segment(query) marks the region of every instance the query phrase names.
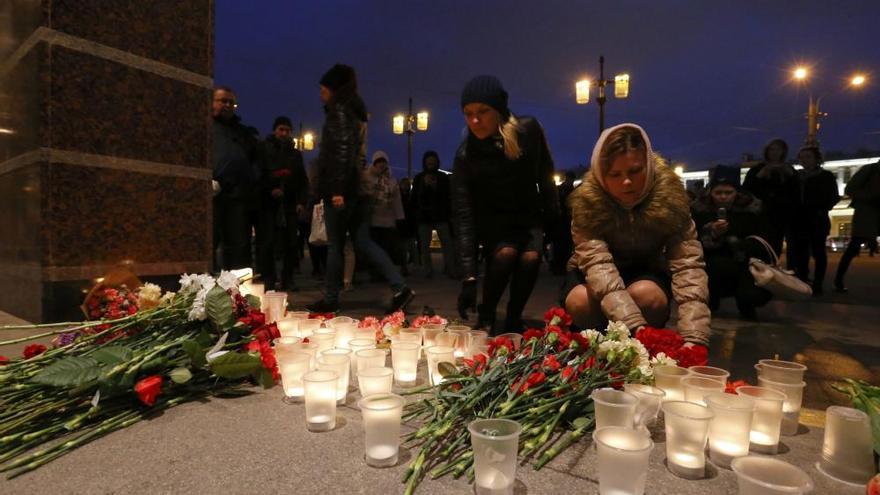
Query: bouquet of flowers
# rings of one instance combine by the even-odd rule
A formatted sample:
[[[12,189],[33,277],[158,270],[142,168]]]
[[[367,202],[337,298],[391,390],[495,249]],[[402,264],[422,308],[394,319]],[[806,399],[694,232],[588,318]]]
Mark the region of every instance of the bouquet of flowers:
[[[241,387],[253,381],[270,388],[278,378],[277,362],[269,342],[280,335],[274,325],[266,325],[257,298],[240,296],[237,276],[225,271],[216,279],[208,275],[182,275],[180,292],[163,294],[157,286],[146,286],[134,291],[105,288],[91,294],[85,305],[96,320],[77,323],[0,327],[4,329],[41,328],[50,330],[22,339],[0,342],[1,346],[45,337],[58,336],[51,350],[39,344],[29,345],[22,359],[0,359],[0,471],[14,477],[39,467],[99,437],[131,425],[156,412],[211,395],[238,395],[250,393]]]
[[[571,317],[558,307],[546,312],[544,329],[529,329],[518,346],[510,339],[500,337],[490,340],[488,354],[477,355],[459,368],[447,363],[440,363],[440,372],[444,379],[437,387],[416,389],[409,394],[429,391],[433,394],[407,406],[405,420],[421,420],[421,428],[406,436],[406,441],[420,448],[405,474],[406,493],[411,494],[426,474],[434,478],[449,474],[473,478],[473,457],[466,425],[477,418],[504,418],[516,420],[522,425],[520,456],[535,459],[535,469],[540,469],[560,453],[586,434],[594,425],[594,407],[590,395],[592,390],[603,387],[622,387],[624,381],[635,382],[648,381],[653,374],[647,349],[631,335],[623,323],[611,323],[604,334],[594,330],[570,332]]]

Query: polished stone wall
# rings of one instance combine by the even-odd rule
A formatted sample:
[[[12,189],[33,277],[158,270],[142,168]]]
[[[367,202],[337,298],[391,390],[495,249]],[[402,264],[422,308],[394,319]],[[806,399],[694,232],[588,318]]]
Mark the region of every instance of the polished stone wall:
[[[124,263],[142,278],[170,279],[184,271],[207,271],[210,267],[210,107],[213,66],[213,0],[152,0],[148,2],[120,2],[108,0],[5,0],[0,3],[0,309],[35,322],[75,317],[84,292],[110,268]]]

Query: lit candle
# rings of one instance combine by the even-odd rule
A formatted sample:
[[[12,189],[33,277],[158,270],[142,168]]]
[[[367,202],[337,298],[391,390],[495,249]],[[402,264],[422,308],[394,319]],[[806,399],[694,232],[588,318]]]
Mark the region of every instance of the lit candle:
[[[600,494],[622,494],[643,495],[645,487],[650,455],[654,445],[650,438],[631,429],[620,427],[607,427],[596,430],[593,434],[593,440],[597,447],[599,488]]]
[[[705,477],[705,455],[704,451],[708,435],[709,427],[713,414],[707,407],[689,402],[677,401],[666,401],[662,407],[665,419],[667,465],[670,472],[680,477],[688,479],[698,479]]]
[[[682,379],[681,383],[684,389],[685,397],[685,401],[696,403],[702,405],[706,405],[703,398],[706,395],[713,392],[720,392],[724,390],[725,385],[715,379],[705,378],[694,376],[689,376]]]
[[[364,397],[358,403],[363,417],[365,436],[366,463],[371,466],[378,467],[392,466],[397,463],[400,437],[400,427],[402,412],[405,401],[402,397],[392,394],[380,394]]]
[[[443,332],[446,326],[445,324],[424,324],[421,328],[423,340],[423,344],[425,348],[437,345],[436,340],[437,335]]]
[[[318,355],[327,350],[332,349],[334,344],[335,338],[335,334],[331,333],[317,333],[308,337],[310,341],[318,345]]]
[[[376,345],[375,339],[368,339],[356,338],[349,341],[349,348],[352,352],[352,370],[355,375],[359,369],[359,361],[357,357],[357,351],[363,350],[374,349]]]
[[[594,401],[596,428],[598,429],[610,426],[618,426],[633,429],[636,408],[639,402],[638,398],[632,394],[610,388],[603,388],[592,391],[591,397]]]
[[[634,384],[628,383],[624,385],[624,391],[632,394],[638,398],[639,402],[636,408],[634,419],[634,427],[646,430],[649,423],[657,418],[665,392],[659,388],[641,384]]]
[[[665,392],[664,401],[679,401],[684,400],[684,390],[680,381],[689,374],[687,369],[676,366],[659,366],[654,368],[655,380],[655,386],[659,388]]]
[[[517,422],[504,419],[478,419],[468,424],[473,452],[474,464],[475,490],[477,494],[512,494],[515,480],[518,449],[518,443],[521,427]]]
[[[759,376],[758,378],[759,386],[769,388],[784,393],[786,397],[783,403],[783,418],[780,431],[781,435],[796,435],[799,423],[799,416],[802,404],[803,394],[806,382],[794,383],[786,383],[778,382]]]
[[[355,352],[355,356],[357,361],[357,369],[360,370],[372,368],[380,368],[385,367],[386,362],[387,350],[383,349],[363,349]]]
[[[277,326],[280,334],[284,337],[299,337],[298,324],[299,318],[286,317],[277,321]]]
[[[336,384],[337,388],[337,404],[345,404],[348,391],[350,372],[350,358],[348,354],[351,351],[344,349],[335,349],[320,353],[317,362],[318,370],[324,370],[336,372],[337,378]]]
[[[688,370],[691,376],[716,380],[725,386],[731,373],[721,368],[707,366],[692,366],[688,368]]]
[[[764,387],[742,386],[736,389],[738,395],[748,396],[754,400],[756,406],[751,425],[750,439],[751,443],[750,450],[766,454],[777,454],[781,423],[783,414],[782,408],[785,397],[784,393]]]
[[[282,384],[285,394],[285,403],[302,402],[304,394],[304,384],[302,380],[303,376],[310,371],[311,356],[307,353],[295,352],[277,354],[279,370],[281,375]]]
[[[298,326],[298,330],[300,338],[305,338],[310,336],[316,332],[317,330],[321,328],[321,321],[317,319],[305,319],[299,321]]]
[[[266,323],[274,323],[284,317],[285,315],[287,300],[287,294],[284,292],[269,291],[264,294],[263,299],[266,309]]]
[[[393,369],[382,367],[377,368],[369,368],[363,369],[358,372],[358,383],[361,396],[364,397],[377,394],[391,393],[393,384]]]
[[[466,358],[470,358],[479,353],[478,350],[487,346],[489,337],[488,332],[480,330],[470,330],[469,335],[468,346],[466,354]]]
[[[709,444],[710,456],[715,464],[728,468],[732,460],[737,457],[748,455],[749,450],[751,426],[755,406],[755,402],[751,397],[729,394],[722,392],[716,392],[705,395],[705,401],[714,415],[710,423],[709,436]]]
[[[336,415],[336,388],[337,374],[331,371],[312,371],[303,375],[303,381],[305,385],[305,410],[308,430],[317,432],[335,429]]]
[[[454,364],[455,363],[454,348],[445,346],[434,346],[426,349],[427,362],[429,374],[430,384],[436,386],[444,381],[439,369],[439,364],[444,362]]]
[[[761,359],[755,366],[759,376],[776,382],[796,384],[803,382],[805,372],[808,368],[804,365],[796,362],[766,359]]]
[[[462,358],[467,351],[469,334],[471,330],[470,327],[463,325],[450,325],[446,331],[455,336],[454,353],[454,358]]]
[[[410,342],[397,342],[392,344],[392,362],[395,378],[398,384],[404,387],[414,386],[416,382],[418,359],[418,355],[420,347],[418,344]]]

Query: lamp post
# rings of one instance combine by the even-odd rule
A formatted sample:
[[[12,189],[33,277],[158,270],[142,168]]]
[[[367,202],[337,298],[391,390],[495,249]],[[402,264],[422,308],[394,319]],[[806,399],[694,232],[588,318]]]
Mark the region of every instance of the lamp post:
[[[314,149],[314,134],[310,132],[304,132],[302,123],[300,123],[298,136],[293,138],[294,148],[301,151],[310,151]]]
[[[413,136],[416,131],[427,131],[429,115],[428,112],[420,112],[414,115],[413,112],[413,105],[412,96],[408,100],[408,112],[406,115],[400,114],[393,116],[393,130],[394,134],[407,134],[407,177],[412,180],[412,150]]]
[[[599,56],[599,79],[595,81],[584,79],[576,82],[576,102],[579,104],[588,104],[590,89],[593,86],[597,87],[598,91],[596,99],[599,105],[599,135],[605,129],[604,106],[607,100],[605,88],[609,85],[614,85],[614,94],[615,98],[627,98],[629,91],[629,84],[630,78],[629,74],[624,73],[616,75],[613,80],[606,80],[604,74],[604,56]]]
[[[812,91],[810,91],[808,103],[808,110],[806,117],[808,126],[807,131],[807,137],[805,141],[805,146],[819,146],[817,136],[820,125],[819,121],[821,117],[826,117],[828,114],[819,110],[820,96],[814,99]],[[808,68],[801,66],[797,66],[792,72],[794,80],[803,83],[809,78],[810,72]],[[858,89],[866,83],[867,79],[865,75],[856,73],[849,79],[849,87]]]

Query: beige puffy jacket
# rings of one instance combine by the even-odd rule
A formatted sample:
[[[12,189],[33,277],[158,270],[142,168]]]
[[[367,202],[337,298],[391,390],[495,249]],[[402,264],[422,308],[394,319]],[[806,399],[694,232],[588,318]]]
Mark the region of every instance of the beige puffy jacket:
[[[623,321],[631,330],[647,324],[645,319],[627,291],[619,271],[634,267],[658,273],[667,273],[671,276],[673,298],[678,307],[678,332],[689,342],[708,345],[710,330],[710,312],[706,303],[708,296],[708,283],[702,249],[691,218],[688,199],[680,178],[656,156],[652,155],[649,165],[653,170],[642,201],[630,210],[622,207],[608,194],[592,173],[600,168],[594,165],[586,175],[583,184],[571,194],[569,202],[572,212],[572,233],[575,251],[569,262],[569,269],[578,268],[585,276],[589,290],[600,298],[603,312],[609,320]]]

